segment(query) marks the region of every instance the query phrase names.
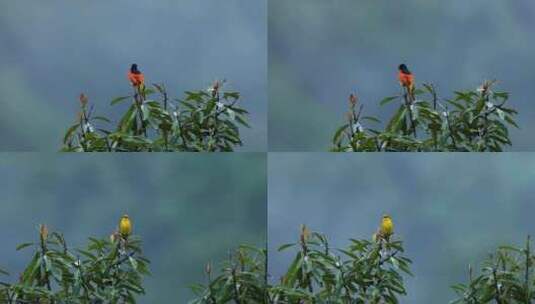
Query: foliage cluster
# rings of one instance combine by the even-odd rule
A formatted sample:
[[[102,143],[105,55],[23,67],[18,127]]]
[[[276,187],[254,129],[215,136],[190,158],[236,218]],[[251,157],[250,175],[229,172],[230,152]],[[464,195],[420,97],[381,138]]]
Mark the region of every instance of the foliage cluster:
[[[353,239],[347,248],[338,250],[330,247],[326,237],[303,226],[297,243],[281,245],[279,251],[295,249],[296,255],[279,283],[271,285],[266,282],[265,269],[266,254],[264,250],[254,250],[255,255],[245,254],[241,248],[238,254],[225,263],[220,276],[210,280],[210,271],[206,271],[209,276],[208,286],[197,285],[193,288],[199,296],[191,304],[243,303],[295,304],[306,303],[399,303],[399,296],[406,294],[402,273],[410,274],[409,266],[411,261],[403,255],[402,241],[379,238],[372,240],[359,240]],[[252,295],[253,290],[258,292]]]
[[[215,303],[236,303],[241,304],[248,303],[252,304],[259,303],[266,303],[267,295],[267,283],[266,272],[267,254],[266,249],[261,249],[250,246],[242,245],[236,251],[229,254],[228,260],[222,264],[219,274],[215,275],[212,266],[209,262],[205,268],[205,273],[207,277],[207,284],[196,284],[191,287],[197,298],[189,302],[192,304]]]
[[[483,304],[487,303],[508,304],[528,304],[535,300],[535,279],[533,266],[535,260],[528,236],[524,247],[505,246],[501,246],[482,263],[479,275],[474,275],[472,268],[469,266],[469,283],[457,284],[452,287],[459,296],[452,304]]]
[[[405,87],[402,94],[385,98],[379,103],[382,107],[395,101],[399,101],[397,108],[382,130],[367,127],[368,123],[381,123],[378,118],[370,116],[363,116],[363,106],[356,95],[351,94],[349,98],[349,111],[347,115],[347,122],[336,130],[333,139],[333,152],[398,151],[503,151],[504,147],[512,145],[509,135],[509,126],[518,127],[514,119],[518,111],[506,106],[509,96],[508,92],[493,91],[496,81],[487,81],[474,91],[456,91],[451,99],[440,99],[433,84],[424,84],[422,89],[416,89],[410,95]]]
[[[398,303],[407,292],[404,283],[404,275],[412,275],[410,270],[411,260],[404,255],[402,240],[375,235],[371,240],[361,239],[351,239],[347,248],[339,249],[331,248],[325,235],[309,231],[307,227],[302,226],[298,241],[280,246],[279,251],[294,249],[296,255],[278,282],[270,285],[267,273],[267,250],[244,245],[229,254],[228,259],[222,263],[220,269],[214,270],[212,264],[208,263],[205,268],[206,284],[196,284],[191,287],[196,297],[188,303],[194,304],[243,303],[258,304],[279,304],[326,303],[335,304]],[[33,249],[30,261],[20,275],[17,283],[0,282],[0,303],[12,304],[35,303],[80,303],[84,304],[111,303],[136,303],[138,296],[144,294],[143,277],[149,274],[149,260],[143,256],[140,239],[134,236],[124,237],[116,233],[105,239],[89,238],[89,242],[85,249],[74,249],[68,246],[62,234],[55,232],[49,233],[46,226],[41,224],[38,241],[19,245],[16,250]],[[533,265],[535,261],[529,236],[524,247],[501,246],[482,263],[479,274],[475,275],[473,269],[469,266],[469,281],[451,286],[458,296],[451,304],[483,304],[487,303],[510,304],[527,304],[535,300],[535,273]],[[4,269],[0,273],[8,274]]]
[[[111,105],[117,105],[129,101],[129,105],[114,129],[103,128],[100,124],[111,124],[110,120],[106,117],[93,115],[94,107],[89,105],[88,98],[85,94],[80,95],[80,101],[81,109],[75,124],[69,127],[64,136],[62,152],[112,152],[205,151],[209,152],[220,151],[232,151],[238,146],[242,145],[239,126],[249,127],[247,120],[248,112],[238,104],[240,97],[239,92],[223,91],[224,81],[216,81],[209,90],[187,91],[183,99],[171,99],[168,95],[166,88],[163,84],[153,84],[152,88],[142,86],[134,87],[133,95],[118,97],[111,101]]]
[[[141,242],[139,238],[131,236],[126,239],[117,234],[112,234],[109,239],[90,238],[86,248],[80,249],[72,249],[67,243],[62,234],[55,232],[49,233],[46,225],[41,225],[37,242],[24,243],[18,246],[16,250],[33,249],[32,258],[20,275],[17,283],[0,282],[0,303],[12,304],[29,303],[89,303],[93,304],[102,303],[136,303],[136,296],[144,294],[143,277],[149,274],[148,264],[149,260],[142,255]],[[1,273],[8,274],[3,269]]]

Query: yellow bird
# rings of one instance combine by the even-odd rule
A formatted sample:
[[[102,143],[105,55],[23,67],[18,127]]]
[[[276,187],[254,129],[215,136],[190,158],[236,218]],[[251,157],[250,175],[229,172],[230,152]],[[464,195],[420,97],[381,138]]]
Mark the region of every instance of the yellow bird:
[[[119,223],[119,231],[121,236],[125,239],[132,233],[132,224],[130,219],[128,215],[126,215],[126,214],[122,216]]]
[[[385,214],[382,218],[381,225],[379,231],[380,236],[382,236],[387,241],[394,232],[394,225],[392,219],[389,215]]]

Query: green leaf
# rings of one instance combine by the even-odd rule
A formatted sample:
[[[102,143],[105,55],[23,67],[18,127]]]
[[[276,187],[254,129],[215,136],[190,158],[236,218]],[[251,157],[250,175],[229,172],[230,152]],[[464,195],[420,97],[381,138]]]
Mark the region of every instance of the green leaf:
[[[138,262],[131,256],[129,257],[129,261],[133,269],[137,271],[138,266]]]
[[[241,124],[248,128],[250,128],[250,125],[245,121],[243,117],[240,116],[242,115],[235,115],[235,118],[237,122]]]
[[[365,116],[360,119],[365,120],[366,120],[378,123],[382,122],[380,120],[374,117],[370,116]]]
[[[510,124],[514,126],[518,129],[519,129],[519,127],[516,122],[512,119],[512,117],[508,115],[505,116],[505,121],[506,121]]]
[[[127,132],[130,130],[135,119],[136,113],[137,115],[136,107],[133,103],[127,111],[120,121],[119,124],[119,128],[121,132]]]
[[[285,278],[287,282],[288,286],[292,286],[295,281],[297,278],[298,271],[300,270],[303,263],[303,257],[300,251],[296,255],[296,256],[286,272]]]
[[[506,101],[509,97],[509,93],[507,92],[494,92],[493,94],[493,98],[497,99],[498,98],[503,100],[501,101]]]
[[[250,113],[246,110],[239,107],[227,105],[227,107],[231,109],[240,114],[247,114]]]
[[[496,109],[496,111],[498,115],[500,118],[500,119],[504,120],[505,119],[505,115],[504,111],[500,110],[501,109]]]
[[[66,144],[72,136],[76,129],[80,127],[80,124],[78,123],[76,124],[71,126],[67,131],[64,137],[63,143]]]
[[[415,89],[413,92],[413,93],[415,96],[420,95],[424,93],[425,93],[425,91],[421,89]]]
[[[278,251],[282,251],[288,248],[295,246],[295,243],[287,243],[289,244],[284,244],[279,247],[278,250]]]
[[[232,99],[236,100],[240,98],[240,93],[238,92],[226,92],[223,94],[223,98],[226,99],[232,98]]]
[[[381,100],[380,103],[381,106],[385,105],[399,98],[400,96],[399,95],[395,96],[387,97]]]
[[[142,114],[144,122],[145,121],[147,121],[150,117],[150,112],[148,108],[148,105],[146,104],[142,104],[141,107]]]
[[[401,123],[404,121],[404,118],[407,111],[406,107],[403,105],[399,107],[397,112],[396,113],[392,118],[388,124],[386,128],[387,133],[388,132],[397,132],[400,128]]]
[[[96,116],[91,119],[93,120],[98,120],[103,121],[108,123],[112,123],[111,122],[108,118],[101,116]]]
[[[203,97],[205,96],[204,92],[198,91],[200,92],[196,92],[186,91],[186,96],[187,94],[186,100],[190,100],[198,102],[202,102],[203,101]]]
[[[30,246],[31,246],[35,243],[27,242],[29,243],[23,243],[17,246],[16,249],[18,251]]]
[[[216,102],[214,100],[210,100],[207,104],[205,109],[204,110],[205,115],[209,115],[214,109],[216,106]]]
[[[349,124],[344,124],[344,125],[337,129],[334,136],[333,137],[333,144],[337,145],[338,144],[340,143],[341,137],[343,133],[349,126]]]
[[[463,111],[467,108],[465,106],[461,104],[456,101],[452,100],[446,100],[446,102],[452,105],[458,109],[458,110]]]
[[[113,105],[117,104],[126,100],[132,97],[133,96],[123,96],[121,97],[117,97],[112,100],[110,104]]]

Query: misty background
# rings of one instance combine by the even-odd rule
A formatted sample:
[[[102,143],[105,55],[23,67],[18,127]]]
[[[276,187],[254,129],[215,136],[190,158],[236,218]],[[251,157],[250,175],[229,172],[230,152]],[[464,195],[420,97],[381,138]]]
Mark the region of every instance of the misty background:
[[[380,107],[378,102],[385,97],[399,94],[400,90],[397,78],[397,65],[405,62],[415,75],[417,85],[427,82],[435,84],[441,98],[452,98],[454,90],[475,90],[486,78],[499,80],[497,89],[510,92],[509,105],[519,111],[518,122],[520,130],[512,129],[510,134],[513,145],[509,150],[518,151],[535,150],[535,138],[532,131],[535,127],[535,85],[535,62],[533,54],[535,43],[533,32],[535,25],[535,2],[528,0],[507,1],[481,0],[424,1],[420,0],[393,1],[375,1],[269,0],[268,7],[269,33],[269,145],[270,151],[328,151],[335,130],[345,122],[349,93],[356,93],[363,104],[365,115],[377,116],[384,123],[394,112],[396,104]]]
[[[141,237],[145,256],[150,259],[151,276],[146,277],[144,284],[146,295],[138,298],[138,303],[184,303],[193,298],[189,286],[195,283],[206,283],[204,269],[207,262],[212,261],[214,269],[221,264],[231,250],[244,243],[261,247],[265,246],[267,224],[266,213],[266,156],[259,153],[215,155],[169,154],[155,156],[151,154],[87,155],[35,153],[5,153],[0,160],[0,191],[2,195],[0,218],[0,268],[8,270],[10,274],[9,278],[3,277],[2,281],[16,281],[23,268],[31,259],[31,248],[16,252],[16,245],[26,242],[38,241],[38,228],[41,223],[48,225],[50,231],[58,231],[63,233],[69,246],[80,248],[86,246],[88,237],[106,238],[116,229],[121,216],[127,212],[133,222],[133,233]]]
[[[113,107],[109,105],[114,97],[128,95],[133,91],[126,78],[127,71],[132,63],[137,63],[144,74],[147,83],[165,83],[170,97],[183,98],[185,90],[205,90],[217,79],[228,79],[226,89],[239,91],[242,95],[242,104],[251,114],[251,129],[242,128],[243,151],[266,151],[267,139],[267,48],[266,1],[215,0],[103,1],[65,1],[55,0],[43,2],[22,1],[1,1],[0,6],[0,100],[2,107],[0,113],[0,151],[59,151],[64,133],[74,122],[79,108],[78,96],[83,91],[95,106],[95,114],[108,116],[115,124],[120,114],[126,110],[127,104]]]
[[[348,238],[370,239],[378,227],[382,215],[387,212],[392,216],[395,226],[395,237],[403,239],[406,256],[413,260],[412,270],[415,276],[404,278],[409,295],[401,298],[401,303],[446,303],[456,297],[449,285],[468,281],[468,263],[478,270],[484,259],[500,245],[506,244],[524,246],[527,235],[535,233],[533,215],[535,172],[535,155],[515,153],[486,155],[478,154],[340,154],[318,153],[311,154],[277,153],[268,156],[268,243],[270,280],[277,283],[295,256],[295,250],[277,251],[279,245],[298,241],[300,224],[306,224],[311,230],[325,233],[333,247],[341,248],[349,244]]]

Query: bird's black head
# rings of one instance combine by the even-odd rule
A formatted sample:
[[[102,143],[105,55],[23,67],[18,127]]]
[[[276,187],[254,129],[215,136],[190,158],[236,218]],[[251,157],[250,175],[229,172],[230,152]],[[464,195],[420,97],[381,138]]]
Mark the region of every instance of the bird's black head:
[[[411,73],[405,64],[400,64],[398,68],[399,70],[405,74],[411,74]]]
[[[137,64],[132,64],[131,67],[130,71],[135,74],[139,74],[141,72],[138,69],[138,68]]]

